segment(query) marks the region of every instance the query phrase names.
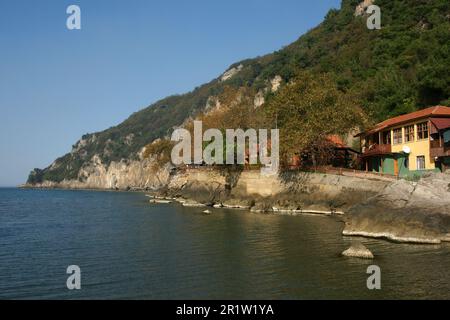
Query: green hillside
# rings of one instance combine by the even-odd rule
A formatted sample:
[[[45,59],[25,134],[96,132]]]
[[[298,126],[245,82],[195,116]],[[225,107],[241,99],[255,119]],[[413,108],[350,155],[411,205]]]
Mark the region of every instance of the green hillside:
[[[257,92],[268,86],[268,82],[276,76],[281,76],[285,84],[301,71],[319,75],[326,73],[331,76],[337,87],[345,95],[358,96],[360,105],[373,122],[433,105],[450,105],[450,2],[446,0],[378,0],[374,3],[382,9],[382,30],[367,30],[366,17],[354,15],[358,0],[344,0],[340,10],[330,10],[322,23],[288,46],[272,54],[239,62],[229,68],[242,66],[239,72],[226,81],[216,79],[186,94],[168,97],[132,115],[119,125],[98,133],[85,135],[82,142],[77,144],[72,152],[56,160],[53,166],[43,170],[34,170],[29,178],[29,183],[36,183],[45,180],[58,181],[77,178],[79,169],[97,153],[104,163],[137,157],[137,153],[146,145],[156,139],[170,134],[173,129],[204,110],[210,97],[220,95],[229,87],[249,87],[251,92]],[[271,98],[272,93],[268,92],[266,98]]]

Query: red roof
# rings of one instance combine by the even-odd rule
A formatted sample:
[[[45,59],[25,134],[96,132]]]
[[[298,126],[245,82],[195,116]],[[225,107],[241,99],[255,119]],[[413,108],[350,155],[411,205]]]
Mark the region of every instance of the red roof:
[[[443,130],[449,128],[450,128],[450,118],[432,118],[431,121],[438,130]]]
[[[398,125],[412,121],[425,118],[436,117],[450,117],[450,107],[440,106],[435,106],[407,114],[388,119],[374,126],[375,127],[365,133],[373,133],[378,132],[386,128]]]
[[[336,135],[329,135],[328,137],[327,135],[327,140],[333,144],[337,147],[346,147],[345,144],[340,136]]]

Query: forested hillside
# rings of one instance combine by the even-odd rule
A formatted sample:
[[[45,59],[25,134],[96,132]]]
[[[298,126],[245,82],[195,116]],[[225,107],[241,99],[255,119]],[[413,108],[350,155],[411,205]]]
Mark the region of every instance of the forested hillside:
[[[340,109],[351,116],[345,119],[346,123],[338,123],[331,128],[340,131],[352,129],[343,125],[355,121],[362,126],[432,105],[450,105],[450,2],[446,0],[378,0],[374,1],[382,10],[382,30],[369,30],[366,26],[366,15],[355,16],[355,9],[360,0],[343,0],[340,10],[330,10],[320,25],[300,37],[297,41],[274,53],[265,56],[238,62],[230,67],[230,72],[186,94],[166,98],[132,115],[120,125],[98,133],[85,135],[74,147],[72,152],[55,161],[53,165],[43,170],[36,169],[30,174],[29,183],[35,183],[47,180],[60,182],[64,179],[77,179],[79,169],[97,155],[106,163],[123,159],[136,159],[142,148],[156,139],[168,136],[174,128],[185,123],[187,119],[197,117],[205,111],[227,103],[223,97],[232,92],[247,97],[239,99],[239,108],[251,108],[264,115],[267,123],[272,115],[278,117],[285,102],[303,103],[299,95],[308,95],[315,106],[327,104],[325,110]],[[286,119],[293,119],[289,115],[296,112],[313,112],[294,105],[287,113]],[[305,128],[305,122],[297,125],[288,121],[278,125],[287,127]],[[271,89],[276,78],[281,86],[279,90]],[[306,87],[298,84],[307,81],[312,84]],[[324,97],[320,89],[327,90],[329,96]],[[349,101],[349,105],[344,109],[345,101]],[[314,127],[315,132],[321,128]]]

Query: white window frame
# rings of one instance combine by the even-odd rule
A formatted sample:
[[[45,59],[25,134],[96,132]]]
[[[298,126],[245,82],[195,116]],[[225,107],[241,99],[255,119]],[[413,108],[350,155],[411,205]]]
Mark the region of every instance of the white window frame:
[[[424,122],[421,122],[416,124],[417,130],[417,140],[420,141],[425,141],[430,139],[430,126],[428,121]],[[422,138],[420,137],[420,133],[424,134],[425,132],[427,135],[427,137],[426,138]],[[422,125],[426,125],[426,129],[428,130],[420,130],[420,128]]]
[[[421,171],[426,170],[426,157],[423,155],[421,155],[416,157],[416,165],[417,170]],[[423,168],[421,168],[419,164],[422,162],[422,161],[419,161],[419,159],[421,160],[423,159]]]
[[[403,138],[403,129],[401,128],[396,128],[392,130],[392,143],[393,145],[397,145],[402,144],[404,139]],[[395,132],[396,134],[396,130],[398,132],[399,130],[400,134],[400,135],[396,137]]]

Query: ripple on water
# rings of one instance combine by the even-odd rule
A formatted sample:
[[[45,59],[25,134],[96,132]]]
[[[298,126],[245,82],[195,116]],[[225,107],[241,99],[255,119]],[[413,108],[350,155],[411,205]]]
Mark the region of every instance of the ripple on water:
[[[350,298],[355,299],[388,298],[450,298],[450,281],[447,270],[450,263],[450,246],[446,244],[433,246],[398,244],[372,239],[341,237],[343,224],[329,217],[315,216],[274,216],[222,209],[214,211],[212,215],[205,215],[197,208],[186,208],[175,205],[149,205],[144,194],[106,192],[0,189],[0,298],[77,299],[202,299],[278,299]],[[344,258],[339,255],[356,240],[363,242],[375,255],[374,261]],[[65,289],[67,265],[78,264],[82,270],[82,290],[74,293]],[[377,293],[366,289],[367,267],[371,264],[380,265],[382,272],[382,290]]]

